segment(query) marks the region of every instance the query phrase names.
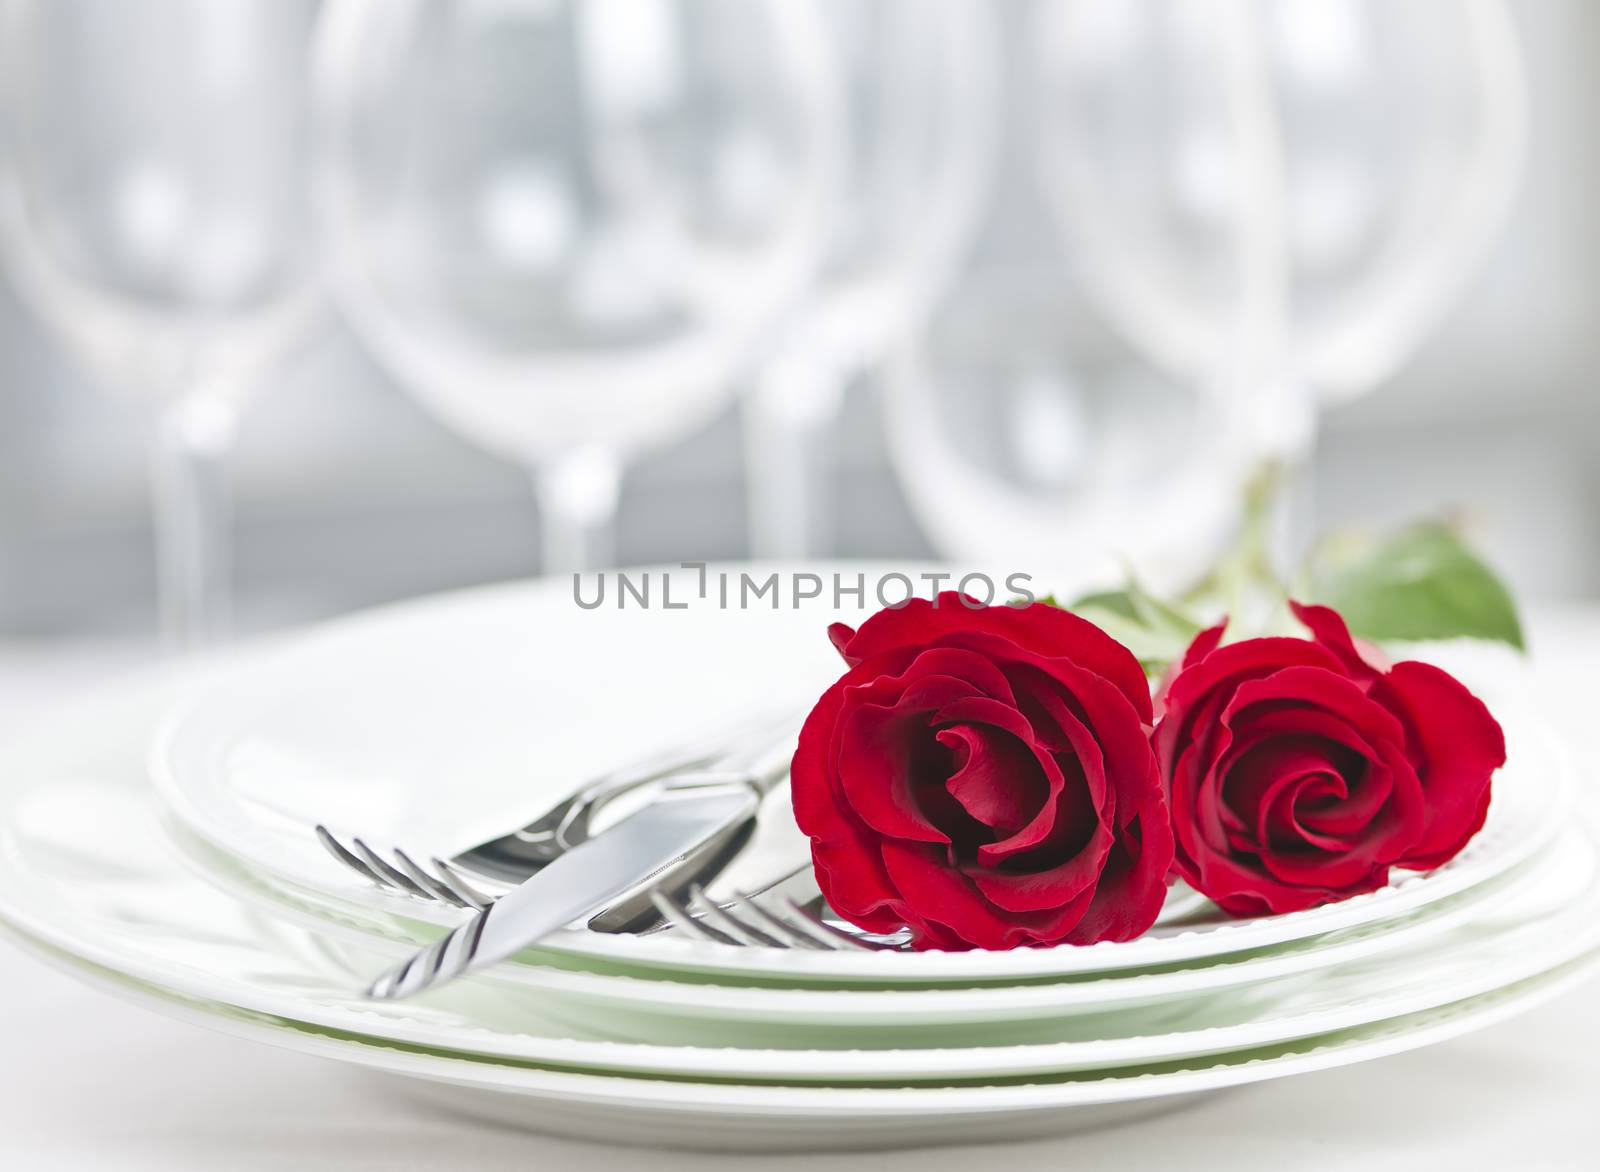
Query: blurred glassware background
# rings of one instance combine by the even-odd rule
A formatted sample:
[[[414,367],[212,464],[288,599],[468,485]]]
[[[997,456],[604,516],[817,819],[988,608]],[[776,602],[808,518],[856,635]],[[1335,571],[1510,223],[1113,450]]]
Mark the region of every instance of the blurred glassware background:
[[[536,572],[541,518],[517,465],[578,449],[632,460],[618,498],[615,556],[621,564],[779,552],[993,557],[1026,547],[1033,562],[1077,566],[1119,551],[1180,571],[1226,530],[1231,490],[1257,455],[1310,453],[1311,402],[1322,401],[1301,530],[1460,506],[1517,587],[1542,597],[1600,593],[1600,412],[1590,389],[1594,165],[1586,52],[1600,40],[1600,16],[1576,0],[1452,3],[1058,0],[948,8],[920,23],[886,0],[841,14],[818,0],[746,5],[481,0],[458,7],[470,24],[527,26],[530,36],[408,37],[409,5],[391,5],[349,49],[351,137],[325,137],[318,191],[339,190],[324,242],[347,315],[294,352],[239,427],[234,476],[241,625],[258,628],[433,589]],[[139,482],[138,407],[96,395],[87,364],[38,324],[25,276],[0,295],[0,632],[146,631],[156,580]],[[885,275],[917,273],[891,328],[853,350],[830,340],[875,311],[834,311],[854,263],[877,264]],[[568,311],[606,292],[605,305],[645,306],[642,334],[593,329]],[[704,338],[716,357],[680,383],[660,360],[664,335]],[[196,98],[189,119],[244,144],[260,134],[225,104]],[[149,36],[124,38],[125,68],[163,47],[152,5],[122,6]],[[824,30],[812,69],[804,37],[773,43],[779,20]],[[51,111],[69,123],[103,107],[91,92]],[[761,277],[762,256],[804,253],[780,279]],[[939,52],[963,18],[964,64]],[[858,378],[878,351],[890,354],[884,378]],[[942,105],[886,113],[917,91]],[[244,22],[235,4],[219,4],[207,21]],[[578,374],[558,360],[575,343],[586,360]],[[732,393],[755,385],[743,424]],[[441,429],[390,378],[452,425]],[[862,168],[891,173],[870,193]],[[206,222],[181,215],[184,242]],[[252,42],[246,73],[271,52]],[[797,296],[802,268],[821,278]]]
[[[132,6],[112,0],[13,1],[4,6],[0,38],[0,242],[18,291],[99,383],[146,405],[154,417],[152,482],[163,627],[173,645],[198,645],[227,627],[229,535],[223,463],[246,400],[269,379],[276,361],[310,324],[316,299],[315,258],[305,197],[307,56],[316,8],[310,0],[150,0]]]
[[[1272,222],[1249,176],[1258,94],[1235,98],[1229,71],[1229,37],[1235,5],[1192,6],[1076,0],[1036,7],[1033,20],[1012,25],[1001,166],[978,247],[927,323],[899,345],[882,384],[883,430],[894,469],[918,520],[936,547],[990,563],[1019,562],[1116,576],[1124,559],[1164,582],[1195,574],[1226,537],[1244,481],[1259,460],[1288,454],[1276,433],[1257,444],[1252,433],[1281,411],[1282,389],[1236,369],[1248,355],[1251,268],[1241,262]],[[1176,362],[1152,341],[1152,319],[1185,293],[1208,315],[1209,350]],[[1214,167],[1239,181],[1211,207],[1198,206],[1180,161],[1198,143],[1216,153]],[[1116,296],[1132,271],[1162,297]]]
[[[795,557],[828,552],[839,502],[832,490],[834,433],[845,394],[906,332],[919,326],[931,305],[954,278],[986,211],[1000,141],[997,15],[986,0],[816,0],[828,21],[842,92],[841,120],[846,151],[830,231],[822,243],[815,281],[762,361],[744,406],[750,552],[759,557]]]
[[[1054,548],[1059,562],[1114,576],[1122,560],[1176,584],[1201,572],[1235,520],[1242,487],[1264,460],[1295,465],[1309,454],[1319,400],[1337,402],[1363,394],[1400,367],[1455,299],[1504,219],[1523,161],[1525,95],[1514,29],[1497,1],[1286,5],[1241,0],[1188,6],[1156,0],[1073,0],[1041,5],[1009,51],[1024,78],[1005,123],[1014,141],[986,248],[922,338],[912,338],[885,387],[886,439],[901,484],[936,547],[996,561]]]
[[[540,503],[546,573],[613,564],[612,526],[625,458],[693,431],[732,395],[736,376],[797,297],[815,264],[833,196],[838,130],[837,87],[816,6],[807,0],[576,0],[570,3],[483,3],[470,0],[329,0],[317,58],[317,190],[339,304],[375,358],[442,423],[532,472]]]

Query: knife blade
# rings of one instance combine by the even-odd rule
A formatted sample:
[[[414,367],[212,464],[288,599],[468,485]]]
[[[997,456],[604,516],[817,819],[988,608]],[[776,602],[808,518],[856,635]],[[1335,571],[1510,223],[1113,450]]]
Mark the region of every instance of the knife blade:
[[[760,806],[758,789],[742,782],[671,789],[651,803],[563,855],[461,925],[373,982],[366,994],[375,999],[400,1000],[507,959],[557,929],[596,912],[612,900],[664,872],[712,838],[748,821]]]

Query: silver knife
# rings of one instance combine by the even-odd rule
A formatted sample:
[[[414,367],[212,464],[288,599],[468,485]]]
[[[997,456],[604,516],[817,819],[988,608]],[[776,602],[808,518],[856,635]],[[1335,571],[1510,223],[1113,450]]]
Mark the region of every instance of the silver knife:
[[[529,879],[396,968],[378,978],[366,992],[374,999],[400,1000],[507,959],[557,929],[596,912],[622,894],[646,884],[712,838],[743,826],[754,816],[761,799],[760,788],[743,781],[668,789],[652,802],[581,845],[573,847]]]

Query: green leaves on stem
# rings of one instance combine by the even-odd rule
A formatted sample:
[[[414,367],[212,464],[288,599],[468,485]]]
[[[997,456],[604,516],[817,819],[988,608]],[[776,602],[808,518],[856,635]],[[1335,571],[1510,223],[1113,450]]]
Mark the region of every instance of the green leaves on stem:
[[[1180,657],[1194,636],[1202,629],[1200,624],[1175,606],[1155,598],[1131,578],[1122,590],[1098,592],[1079,598],[1067,609],[1096,624],[1131,650],[1149,674],[1158,674],[1170,662]]]
[[[1508,589],[1492,570],[1466,546],[1457,533],[1446,524],[1435,522],[1415,525],[1382,537],[1344,535],[1328,541],[1313,556],[1308,567],[1309,599],[1340,611],[1354,633],[1376,642],[1475,638],[1504,642],[1520,650],[1525,649],[1521,625]]]
[[[1345,534],[1324,542],[1306,563],[1291,594],[1299,601],[1326,605],[1340,611],[1354,634],[1377,643],[1469,638],[1499,641],[1524,650],[1521,624],[1507,587],[1449,525],[1429,521],[1381,536]],[[1232,614],[1228,637],[1231,641],[1263,634],[1301,633],[1286,608],[1289,592],[1269,572],[1248,526],[1246,538],[1177,604],[1155,598],[1130,576],[1124,588],[1088,594],[1066,607],[1101,627],[1131,650],[1149,674],[1158,674],[1182,655],[1195,634],[1227,610],[1252,612]],[[1061,606],[1053,597],[1039,600]]]

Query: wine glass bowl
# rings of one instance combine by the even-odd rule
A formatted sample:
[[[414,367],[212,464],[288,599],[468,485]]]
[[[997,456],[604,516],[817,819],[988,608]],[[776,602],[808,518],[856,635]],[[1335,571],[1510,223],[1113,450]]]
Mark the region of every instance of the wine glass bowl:
[[[0,23],[0,91],[6,128],[0,223],[12,272],[24,297],[116,389],[159,402],[193,395],[199,382],[218,395],[244,394],[252,385],[248,370],[274,356],[301,327],[315,299],[308,207],[303,188],[305,109],[300,101],[313,4],[293,0],[280,4],[161,0],[138,6],[91,0],[51,3],[7,0]]]
[[[998,134],[996,40],[992,15],[980,0],[831,0],[825,5],[844,89],[847,159],[840,178],[842,196],[812,293],[798,312],[800,333],[830,348],[846,367],[875,359],[937,299],[957,268],[982,215]]]
[[[1178,589],[1203,570],[1236,523],[1239,495],[1262,460],[1290,452],[1304,434],[1276,383],[1272,295],[1280,284],[1272,253],[1245,246],[1229,185],[1255,195],[1261,137],[1236,82],[1219,64],[1229,39],[1207,19],[1214,5],[1068,3],[1036,6],[1007,30],[1004,129],[997,180],[968,264],[921,325],[898,346],[885,374],[882,402],[891,461],[914,513],[941,553],[981,564],[1024,563],[1077,581],[1119,579],[1130,567],[1151,583]],[[1204,323],[1203,347],[1185,344]]]
[[[832,430],[847,387],[922,318],[956,272],[984,211],[999,135],[996,16],[982,0],[830,0],[820,5],[840,64],[845,160],[839,175],[839,208],[825,239],[815,281],[755,377],[744,412],[751,540],[757,556],[796,557],[814,554],[830,544]]]
[[[1527,146],[1528,97],[1515,22],[1500,0],[1391,5],[1358,0],[1274,12],[1269,32],[1286,143],[1289,247],[1298,331],[1304,339],[1305,366],[1325,401],[1338,402],[1365,393],[1394,375],[1454,305],[1504,224],[1515,196]]]
[[[304,178],[308,143],[307,54],[316,7],[314,0],[152,0],[134,6],[113,0],[0,0],[0,251],[24,300],[107,387],[147,403],[156,419],[154,479],[161,600],[169,644],[193,647],[223,632],[227,621],[227,533],[223,468],[238,415],[271,368],[314,322],[318,307],[318,268]]]
[[[1197,572],[1227,535],[1252,461],[1252,433],[1240,400],[1204,383],[1172,377],[1087,313],[1080,294],[1049,268],[985,263],[952,290],[918,331],[897,348],[882,383],[885,430],[893,465],[913,511],[938,550],[968,562],[1063,571],[1068,582],[1114,579],[1131,567],[1152,582],[1175,587]]]
[[[811,13],[788,0],[590,0],[586,2],[427,3],[420,0],[337,0],[328,12],[316,61],[319,114],[316,189],[341,304],[358,333],[406,390],[471,441],[534,470],[545,491],[546,529],[563,527],[561,483],[614,481],[625,457],[693,430],[727,401],[738,369],[807,279],[826,216],[835,148],[829,60]],[[547,562],[587,557],[576,537],[547,552]]]
[[[1106,312],[1136,344],[1177,373],[1209,370],[1240,346],[1237,309],[1242,300],[1261,304],[1249,343],[1274,348],[1279,377],[1310,384],[1317,399],[1334,403],[1365,393],[1395,374],[1454,303],[1503,222],[1514,196],[1527,135],[1527,98],[1514,23],[1500,0],[1433,0],[1401,5],[1358,0],[1258,8],[1113,0],[1068,0],[1041,7],[1035,49],[1044,110],[1037,160],[1057,227],[1069,241]],[[1158,78],[1146,66],[1163,61]]]

